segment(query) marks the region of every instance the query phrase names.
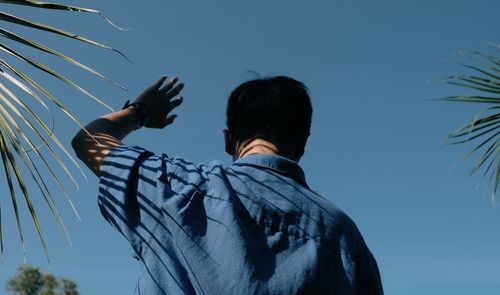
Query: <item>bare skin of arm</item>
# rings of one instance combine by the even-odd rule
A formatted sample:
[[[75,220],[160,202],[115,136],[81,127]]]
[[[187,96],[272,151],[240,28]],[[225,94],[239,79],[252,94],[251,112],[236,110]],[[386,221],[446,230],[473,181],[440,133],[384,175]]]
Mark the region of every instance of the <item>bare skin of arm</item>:
[[[83,129],[76,134],[72,141],[72,146],[78,158],[84,162],[91,170],[95,175],[100,176],[100,168],[103,160],[112,148],[121,145],[123,139],[140,125],[140,120],[133,106],[123,110],[108,114],[95,120],[88,124],[85,128],[87,132]],[[162,76],[157,82],[145,90],[135,101],[141,102],[148,108],[148,116],[146,121],[144,127],[162,129],[174,122],[176,116],[170,113],[183,102],[183,97],[177,97],[185,84],[177,84],[179,78],[175,77],[166,83],[166,76]]]

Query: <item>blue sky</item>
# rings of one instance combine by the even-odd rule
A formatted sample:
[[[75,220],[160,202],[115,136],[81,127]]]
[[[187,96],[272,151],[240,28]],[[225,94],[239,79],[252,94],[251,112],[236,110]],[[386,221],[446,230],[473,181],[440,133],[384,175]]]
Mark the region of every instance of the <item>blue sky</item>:
[[[491,203],[488,185],[477,187],[480,177],[468,177],[471,161],[459,162],[470,146],[439,147],[447,133],[472,119],[481,106],[441,102],[432,99],[467,91],[443,84],[441,77],[466,71],[454,63],[463,60],[458,53],[465,50],[491,51],[489,43],[499,43],[500,1],[307,1],[215,1],[204,3],[161,1],[73,1],[72,3],[101,10],[119,25],[134,29],[126,32],[117,31],[97,16],[55,12],[44,13],[26,8],[4,8],[8,11],[70,30],[120,49],[134,61],[129,63],[114,53],[29,30],[22,30],[27,36],[68,53],[128,87],[127,93],[51,57],[30,51],[26,52],[54,66],[117,109],[164,73],[180,76],[186,84],[184,104],[177,111],[179,117],[174,125],[164,130],[139,130],[126,139],[126,143],[201,162],[217,159],[230,163],[230,158],[224,154],[222,133],[226,98],[236,85],[256,75],[289,75],[305,82],[310,89],[314,110],[312,133],[302,163],[310,186],[324,195],[354,219],[378,262],[387,294],[498,294],[500,287],[499,267],[500,263],[500,211]],[[41,202],[37,202],[49,247],[52,273],[76,280],[82,294],[132,294],[140,270],[128,245],[100,216],[97,206],[97,179],[86,169],[89,179],[78,178],[80,191],[71,187],[67,178],[60,177],[68,185],[83,221],[79,223],[61,195],[57,198],[71,235],[73,246],[66,243]],[[0,187],[6,248],[0,271],[1,286],[23,261],[5,185]],[[59,82],[35,72],[34,76],[70,107],[85,123],[107,112],[81,94]],[[23,216],[27,238],[27,261],[48,271],[49,267],[27,216]],[[56,111],[58,135],[67,145],[79,128]]]

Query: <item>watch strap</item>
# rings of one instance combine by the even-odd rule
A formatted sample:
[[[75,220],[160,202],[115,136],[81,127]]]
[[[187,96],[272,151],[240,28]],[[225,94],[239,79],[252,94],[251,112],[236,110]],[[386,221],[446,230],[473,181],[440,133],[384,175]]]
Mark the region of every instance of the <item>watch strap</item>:
[[[133,109],[137,115],[139,119],[139,124],[140,124],[137,129],[138,129],[144,126],[147,119],[148,119],[149,115],[149,110],[145,103],[138,101],[130,103],[130,100],[127,100],[124,105],[122,109],[122,110],[126,109],[130,107],[134,107]]]

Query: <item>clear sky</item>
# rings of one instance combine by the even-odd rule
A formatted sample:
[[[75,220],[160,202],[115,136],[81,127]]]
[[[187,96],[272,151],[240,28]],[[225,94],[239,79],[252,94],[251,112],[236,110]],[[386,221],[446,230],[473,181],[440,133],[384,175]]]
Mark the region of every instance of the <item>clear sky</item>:
[[[107,1],[86,0],[72,3],[101,10],[119,25],[134,29],[126,32],[117,31],[97,16],[16,8],[2,9],[64,28],[108,44],[125,52],[134,62],[129,63],[114,53],[29,30],[21,30],[29,37],[64,51],[127,86],[131,92],[125,92],[46,55],[25,51],[60,70],[117,109],[164,73],[178,75],[186,83],[184,104],[177,112],[179,116],[175,124],[165,130],[139,130],[126,139],[126,143],[201,162],[217,159],[230,163],[230,158],[223,153],[223,134],[226,97],[236,85],[256,75],[289,75],[305,82],[310,89],[314,110],[312,133],[302,163],[310,186],[323,194],[353,218],[378,261],[386,294],[500,294],[500,210],[491,203],[488,185],[477,187],[480,177],[468,177],[471,161],[460,162],[468,147],[439,147],[448,132],[472,119],[481,106],[435,101],[431,99],[468,91],[443,84],[441,77],[466,71],[455,61],[464,61],[457,53],[466,50],[490,51],[489,42],[499,43],[500,2],[496,0],[348,1],[344,0],[316,1],[277,0],[273,1]],[[133,294],[140,266],[131,256],[132,251],[124,239],[101,218],[97,205],[97,179],[85,168],[89,181],[79,177],[80,190],[69,187],[83,221],[79,223],[61,195],[57,198],[71,235],[73,246],[66,243],[41,202],[37,202],[49,247],[52,273],[74,279],[83,294]],[[13,274],[23,259],[5,183],[0,187],[6,248],[0,271],[0,286]],[[43,75],[34,72],[34,77],[43,82],[86,123],[107,111],[73,89]],[[24,215],[28,262],[48,271],[48,266],[29,219]],[[79,128],[56,111],[58,136],[68,145]],[[70,186],[69,181],[61,175],[61,179]]]

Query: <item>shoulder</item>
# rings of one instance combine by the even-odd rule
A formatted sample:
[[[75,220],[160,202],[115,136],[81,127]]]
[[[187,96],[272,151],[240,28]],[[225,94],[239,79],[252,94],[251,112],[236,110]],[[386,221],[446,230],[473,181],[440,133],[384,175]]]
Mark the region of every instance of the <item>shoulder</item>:
[[[216,173],[221,174],[225,167],[223,163],[219,161],[212,161],[208,164],[194,162],[186,158],[177,156],[173,157],[165,153],[154,153],[142,147],[121,145],[114,148],[107,154],[103,160],[103,164],[100,171],[105,175],[115,174],[120,172],[138,175],[146,175],[152,179],[155,178],[167,183],[179,181],[185,184],[202,182],[207,180],[210,174]]]
[[[174,176],[184,178],[186,177],[191,178],[191,177],[208,180],[210,174],[221,173],[226,167],[222,162],[218,161],[212,161],[207,164],[203,163],[194,162],[187,158],[183,157],[175,156],[177,157],[171,157],[166,154],[161,154],[157,156],[163,164],[163,167],[168,175],[170,179]]]
[[[347,241],[351,244],[362,238],[361,234],[356,224],[350,216],[328,199],[309,189],[307,189],[308,194],[305,201],[304,214],[309,220],[311,224],[311,228],[318,237],[327,241],[338,241],[343,240]]]

